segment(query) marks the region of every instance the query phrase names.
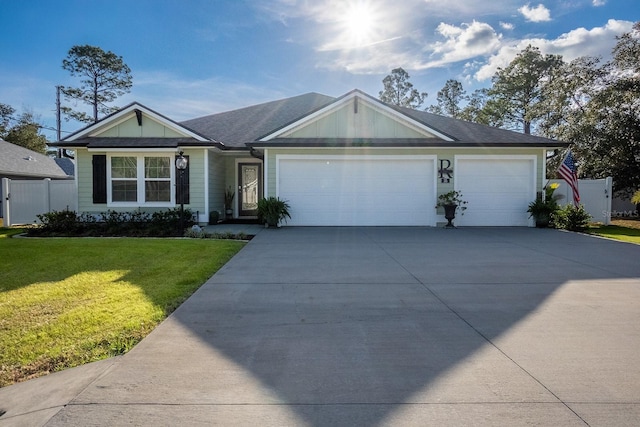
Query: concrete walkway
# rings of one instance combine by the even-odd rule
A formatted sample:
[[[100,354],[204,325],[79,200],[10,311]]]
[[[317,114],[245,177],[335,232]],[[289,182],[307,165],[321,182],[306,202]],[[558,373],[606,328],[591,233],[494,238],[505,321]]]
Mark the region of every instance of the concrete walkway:
[[[609,426],[638,425],[640,409],[640,246],[554,230],[478,228],[443,229],[423,228],[284,228],[263,230],[171,316],[127,355],[0,389],[0,426],[19,425],[76,426],[107,425],[414,426],[435,425],[490,425]]]

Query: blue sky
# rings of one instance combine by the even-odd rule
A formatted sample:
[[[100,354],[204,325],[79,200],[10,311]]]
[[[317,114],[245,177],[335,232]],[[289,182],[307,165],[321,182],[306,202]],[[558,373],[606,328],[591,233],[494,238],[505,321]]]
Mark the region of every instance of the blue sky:
[[[309,92],[338,96],[356,87],[376,97],[382,88],[382,79],[398,65],[408,71],[415,88],[430,93],[425,105],[435,104],[437,92],[450,77],[461,81],[468,92],[487,86],[497,67],[504,66],[529,43],[539,46],[543,53],[561,54],[567,61],[583,55],[609,56],[617,35],[630,30],[633,22],[640,20],[639,0],[488,0],[135,0],[70,0],[64,1],[0,0],[0,101],[21,111],[30,108],[46,126],[55,127],[55,85],[77,85],[77,81],[60,67],[70,47],[89,43],[120,55],[133,71],[133,91],[117,100],[121,107],[135,100],[178,121]],[[82,124],[62,121],[64,131],[76,131]],[[55,131],[44,131],[48,138],[55,139]]]

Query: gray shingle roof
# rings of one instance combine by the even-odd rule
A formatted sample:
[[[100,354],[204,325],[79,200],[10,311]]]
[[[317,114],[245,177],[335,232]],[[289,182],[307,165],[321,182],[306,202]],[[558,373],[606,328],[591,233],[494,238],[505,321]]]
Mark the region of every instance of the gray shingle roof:
[[[257,147],[280,146],[351,146],[355,144],[363,145],[362,140],[301,138],[295,140],[276,139],[266,142],[256,142],[261,138],[298,120],[315,111],[341,99],[313,93],[298,96],[189,120],[181,123],[205,136],[221,142],[228,148],[245,148],[247,144]],[[460,120],[421,111],[385,104],[389,107],[451,138],[455,142],[446,142],[442,140],[426,139],[422,141],[397,139],[381,141],[369,140],[368,145],[397,146],[401,145],[420,146],[525,146],[544,147],[563,146],[568,145],[558,141]],[[356,91],[376,102],[380,101],[362,92]]]
[[[293,97],[265,103],[226,112],[206,116],[182,122],[181,124],[209,138],[220,141],[229,148],[246,148],[245,144],[256,140],[276,130],[296,121],[313,112],[335,101],[335,98],[315,93],[309,93]]]
[[[462,143],[491,144],[527,144],[550,146],[563,146],[567,144],[558,141],[536,136],[503,129],[438,115],[427,112],[398,107],[389,105],[392,108],[435,130],[450,136],[456,141]]]
[[[62,141],[52,145],[68,147],[85,147],[96,148],[129,147],[149,148],[176,147],[180,145],[199,146],[214,146],[224,149],[240,149],[245,150],[249,147],[284,146],[350,146],[365,144],[362,140],[318,139],[301,139],[291,140],[277,139],[261,143],[260,139],[285,127],[324,107],[331,105],[354,93],[378,103],[382,102],[359,90],[354,90],[338,98],[331,97],[313,92],[297,96],[188,120],[177,124],[211,141],[198,141],[193,138],[103,138],[85,137],[70,141]],[[561,147],[569,144],[549,139],[464,121],[434,114],[385,104],[399,113],[449,137],[452,141],[430,138],[419,140],[388,139],[376,141],[370,139],[366,144],[373,146],[448,146],[551,147]]]
[[[58,179],[65,178],[72,178],[56,163],[56,159],[47,156],[8,142],[0,139],[0,176],[39,178],[54,178]]]

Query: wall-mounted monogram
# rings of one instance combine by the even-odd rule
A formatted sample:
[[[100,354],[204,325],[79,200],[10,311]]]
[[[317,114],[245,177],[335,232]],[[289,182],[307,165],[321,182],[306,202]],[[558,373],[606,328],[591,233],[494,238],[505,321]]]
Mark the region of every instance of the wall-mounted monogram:
[[[440,159],[440,167],[438,171],[439,173],[439,178],[441,181],[441,183],[449,183],[453,177],[452,178],[453,169],[450,168],[451,164],[451,161],[447,159]]]

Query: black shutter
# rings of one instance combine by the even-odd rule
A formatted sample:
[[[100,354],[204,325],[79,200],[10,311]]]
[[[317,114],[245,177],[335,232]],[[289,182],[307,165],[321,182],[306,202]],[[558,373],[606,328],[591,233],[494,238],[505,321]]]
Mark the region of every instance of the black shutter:
[[[183,157],[187,159],[187,166],[185,170],[177,170],[176,183],[176,204],[189,204],[190,200],[189,183],[189,171],[190,167],[189,162],[189,156],[186,155]],[[178,157],[176,155],[176,160]]]
[[[93,204],[107,204],[107,162],[106,155],[93,155],[92,165],[93,163]]]

